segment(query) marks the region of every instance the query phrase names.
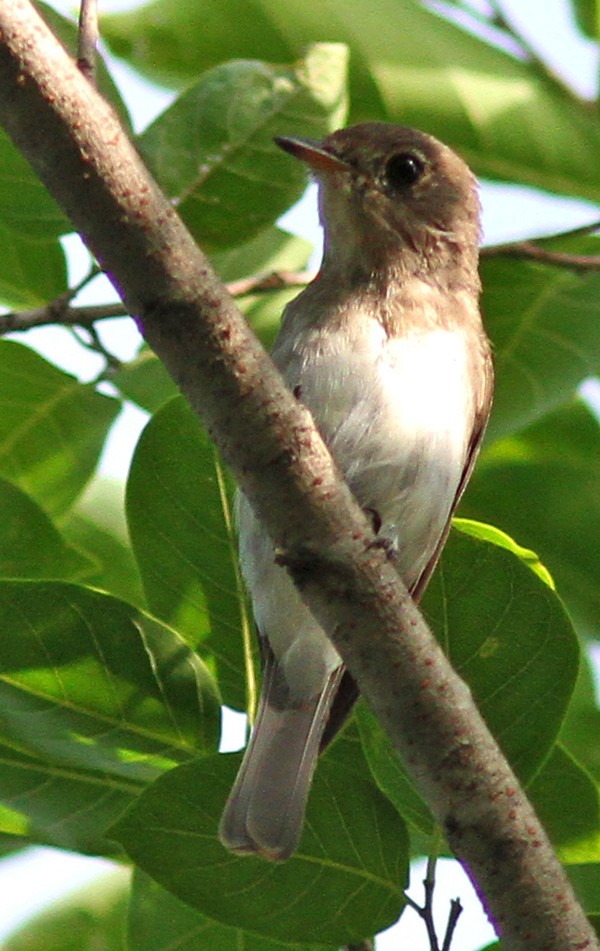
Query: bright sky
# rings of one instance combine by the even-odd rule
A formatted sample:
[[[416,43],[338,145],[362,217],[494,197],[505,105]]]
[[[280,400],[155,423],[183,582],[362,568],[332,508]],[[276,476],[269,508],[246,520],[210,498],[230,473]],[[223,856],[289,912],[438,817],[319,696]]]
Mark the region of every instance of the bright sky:
[[[0,863],[0,941],[34,911],[55,901],[57,897],[93,879],[110,867],[106,862],[44,849],[36,849]],[[598,58],[595,45],[579,37],[573,30],[567,0],[506,0],[501,5],[522,33],[536,44],[538,50],[580,93],[590,95],[597,88]],[[532,221],[538,234],[562,230],[593,220],[598,216],[598,208],[584,202],[553,199],[527,190],[504,185],[485,185],[482,190],[485,238],[488,244],[532,235]],[[442,862],[435,891],[441,926],[446,917],[450,899],[459,896],[465,908],[453,944],[453,951],[473,951],[493,939],[493,933],[463,872],[456,863]],[[143,128],[169,101],[170,95],[161,90],[149,97],[147,87],[124,66],[116,62],[114,71],[138,128]],[[122,476],[127,468],[136,434],[145,423],[145,415],[131,407],[122,417],[112,436],[102,467],[103,475]],[[91,355],[84,369],[81,349],[74,344],[70,335],[63,330],[57,355],[56,330],[40,330],[31,335],[31,342],[66,368],[92,378],[99,368]],[[409,911],[400,924],[378,940],[377,951],[396,951],[401,947],[410,947],[411,951],[427,951],[428,945],[422,923]],[[297,208],[284,219],[285,226],[319,242],[314,191],[312,187]],[[137,335],[132,325],[127,329],[120,328],[118,338],[111,334],[110,344],[123,359],[131,358],[137,346]],[[104,11],[138,5],[137,0],[99,0]],[[421,901],[422,864],[415,868],[413,897]],[[70,12],[74,6],[71,0],[51,0],[53,5],[64,12]],[[107,290],[95,287],[94,299],[109,299]],[[235,747],[239,729],[230,733],[229,746]],[[72,265],[75,279],[80,265],[75,254]]]

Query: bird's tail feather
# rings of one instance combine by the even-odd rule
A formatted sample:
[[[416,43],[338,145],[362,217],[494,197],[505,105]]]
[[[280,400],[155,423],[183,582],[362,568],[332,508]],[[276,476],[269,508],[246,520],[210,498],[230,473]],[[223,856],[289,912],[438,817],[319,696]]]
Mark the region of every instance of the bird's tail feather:
[[[265,683],[255,726],[236,780],[223,813],[219,831],[221,841],[230,851],[258,853],[272,860],[286,860],[295,849],[301,833],[308,794],[330,708],[343,672],[341,666],[331,674],[322,692],[299,706],[276,706],[273,702],[269,682]]]

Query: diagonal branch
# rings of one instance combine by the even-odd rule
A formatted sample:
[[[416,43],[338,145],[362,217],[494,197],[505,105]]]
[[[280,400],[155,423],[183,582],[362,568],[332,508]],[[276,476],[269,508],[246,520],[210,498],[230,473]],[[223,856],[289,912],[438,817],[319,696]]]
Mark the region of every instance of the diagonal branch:
[[[455,674],[383,552],[374,545],[370,526],[340,478],[307,410],[293,398],[174,211],[149,176],[110,108],[99,98],[43,24],[28,0],[2,0],[0,7],[0,116],[9,133],[69,216],[112,281],[146,337],[205,424],[281,552],[306,601],[329,634],[409,768],[458,857],[468,868],[503,938],[503,946],[514,951],[562,951],[566,948],[598,949],[597,942],[539,822],[471,700],[469,689]]]

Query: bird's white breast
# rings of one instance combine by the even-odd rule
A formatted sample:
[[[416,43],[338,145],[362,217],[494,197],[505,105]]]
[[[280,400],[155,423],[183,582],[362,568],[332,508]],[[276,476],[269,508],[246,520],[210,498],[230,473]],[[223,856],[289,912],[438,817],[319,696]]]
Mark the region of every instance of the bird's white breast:
[[[466,337],[462,331],[433,328],[391,338],[379,322],[358,316],[350,334],[343,324],[337,330],[309,327],[279,341],[273,354],[290,386],[310,409],[339,466],[362,507],[371,511],[381,533],[396,549],[398,570],[408,585],[415,583],[433,555],[450,513],[465,464],[473,425],[474,405],[468,380],[469,360]],[[252,596],[257,623],[288,672],[290,681],[309,693],[339,661],[338,655],[301,601],[286,573],[275,565],[269,541],[247,506],[241,508],[241,555],[244,574]]]

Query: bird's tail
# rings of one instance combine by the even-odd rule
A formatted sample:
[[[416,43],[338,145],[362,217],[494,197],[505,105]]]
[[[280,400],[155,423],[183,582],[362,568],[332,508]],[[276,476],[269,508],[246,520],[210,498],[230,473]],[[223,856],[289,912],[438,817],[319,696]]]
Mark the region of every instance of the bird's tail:
[[[219,834],[222,842],[230,851],[259,854],[274,861],[287,859],[296,848],[301,833],[309,790],[320,747],[321,739],[343,670],[342,666],[331,674],[322,692],[300,705],[276,705],[273,701],[274,690],[269,687],[277,678],[277,671],[271,670],[265,680],[256,723],[241,766],[221,819]]]

